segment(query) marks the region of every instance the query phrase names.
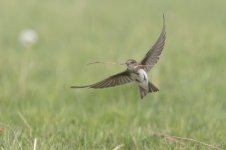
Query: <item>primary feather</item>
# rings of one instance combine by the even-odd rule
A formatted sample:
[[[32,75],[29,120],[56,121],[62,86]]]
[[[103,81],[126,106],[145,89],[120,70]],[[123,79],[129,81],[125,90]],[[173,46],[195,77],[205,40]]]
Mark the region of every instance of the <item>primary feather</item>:
[[[101,81],[94,84],[81,86],[73,86],[70,88],[88,88],[86,87],[93,88],[104,88],[111,87],[124,84],[128,83],[132,81],[133,81],[131,77],[130,76],[129,72],[127,70],[125,71],[124,71],[120,73],[113,75]]]
[[[147,53],[140,63],[140,65],[143,65],[143,69],[147,72],[149,72],[155,64],[156,64],[163,49],[165,44],[166,35],[165,26],[165,19],[163,14],[163,24],[162,31],[159,37],[155,43],[152,47]]]

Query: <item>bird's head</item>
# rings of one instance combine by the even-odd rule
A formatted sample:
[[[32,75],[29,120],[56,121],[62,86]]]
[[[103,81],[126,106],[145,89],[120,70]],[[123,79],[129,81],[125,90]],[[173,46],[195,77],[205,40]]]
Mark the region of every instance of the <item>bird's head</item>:
[[[127,60],[124,64],[126,64],[128,69],[132,70],[138,65],[137,61],[133,59],[131,59]]]

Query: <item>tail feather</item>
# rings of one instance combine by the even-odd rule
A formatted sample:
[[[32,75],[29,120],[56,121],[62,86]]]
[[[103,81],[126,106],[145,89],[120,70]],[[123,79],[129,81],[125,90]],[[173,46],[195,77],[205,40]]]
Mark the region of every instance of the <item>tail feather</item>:
[[[147,95],[148,92],[144,89],[141,87],[139,87],[140,95],[141,99],[143,99],[143,97]]]
[[[150,82],[148,82],[149,90],[149,92],[156,92],[160,90],[154,85]]]
[[[159,89],[154,85],[150,82],[148,82],[149,91],[148,89],[148,91],[143,88],[139,86],[140,96],[142,100],[150,91],[150,93],[159,91]]]

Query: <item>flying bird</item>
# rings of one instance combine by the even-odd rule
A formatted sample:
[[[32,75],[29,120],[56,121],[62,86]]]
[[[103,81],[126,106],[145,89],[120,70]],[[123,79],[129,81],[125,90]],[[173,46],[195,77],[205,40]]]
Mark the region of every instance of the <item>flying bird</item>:
[[[117,74],[111,76],[99,82],[90,85],[78,86],[71,86],[71,88],[96,88],[94,89],[112,87],[120,85],[129,83],[133,81],[135,81],[138,85],[140,94],[140,98],[143,99],[150,91],[150,93],[159,91],[159,89],[153,84],[148,80],[148,78],[147,74],[153,67],[156,64],[163,49],[165,44],[166,35],[165,26],[165,19],[163,14],[163,25],[161,33],[155,43],[146,54],[143,59],[139,62],[135,61],[137,60],[131,59],[127,60],[124,64],[128,67],[127,68],[126,70]]]

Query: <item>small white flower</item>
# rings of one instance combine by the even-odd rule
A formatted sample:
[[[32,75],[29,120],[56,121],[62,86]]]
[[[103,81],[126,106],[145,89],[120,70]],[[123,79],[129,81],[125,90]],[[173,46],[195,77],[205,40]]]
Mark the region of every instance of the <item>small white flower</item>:
[[[29,29],[25,29],[27,30],[24,30],[20,33],[19,38],[19,42],[24,46],[31,46],[36,43],[38,39],[38,35],[37,34],[34,30]]]

